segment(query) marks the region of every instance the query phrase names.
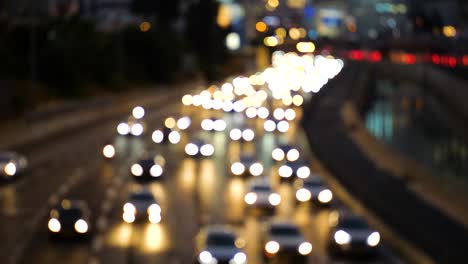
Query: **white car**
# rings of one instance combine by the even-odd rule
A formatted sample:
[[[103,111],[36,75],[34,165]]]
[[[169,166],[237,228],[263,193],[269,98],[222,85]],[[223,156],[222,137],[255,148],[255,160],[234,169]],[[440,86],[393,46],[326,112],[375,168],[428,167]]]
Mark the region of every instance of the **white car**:
[[[306,261],[307,256],[311,254],[313,248],[312,244],[305,239],[298,227],[294,223],[287,221],[275,221],[267,228],[263,238],[263,255],[266,260],[274,259],[283,256],[287,256],[289,263],[298,263]]]
[[[277,206],[279,206],[282,201],[282,198],[280,194],[275,192],[274,191],[270,183],[265,179],[252,179],[249,184],[249,191],[245,194],[244,199],[245,203],[252,209],[258,209],[262,211],[264,210],[269,212],[273,212]]]
[[[245,241],[237,237],[235,233],[228,228],[221,226],[208,226],[201,230],[199,234],[196,237],[196,263],[205,264],[219,264],[223,263],[234,264],[247,264],[247,255],[240,249],[245,245]]]
[[[153,194],[147,190],[143,190],[143,191],[131,193],[129,196],[128,201],[124,204],[123,209],[123,213],[122,217],[125,222],[129,223],[133,223],[138,220],[147,221],[153,224],[161,222],[161,208]]]
[[[195,157],[210,157],[214,155],[215,150],[213,145],[209,143],[202,139],[197,139],[185,145],[185,152],[188,156]]]
[[[333,198],[333,193],[325,184],[319,176],[315,175],[303,180],[298,180],[295,185],[296,185],[296,198],[299,203],[305,203],[312,202],[317,205],[322,206],[328,206],[332,204]]]
[[[363,218],[349,213],[335,211],[330,214],[330,222],[332,229],[330,233],[329,246],[331,253],[336,254],[367,255],[375,254],[380,243],[381,237],[379,232],[371,228]]]
[[[23,156],[13,152],[0,152],[0,179],[8,180],[12,179],[21,174],[27,169],[28,163],[27,159]]]
[[[232,163],[231,166],[231,172],[232,174],[237,176],[248,175],[257,177],[262,175],[264,171],[264,168],[261,162],[250,156],[241,156],[239,160]]]

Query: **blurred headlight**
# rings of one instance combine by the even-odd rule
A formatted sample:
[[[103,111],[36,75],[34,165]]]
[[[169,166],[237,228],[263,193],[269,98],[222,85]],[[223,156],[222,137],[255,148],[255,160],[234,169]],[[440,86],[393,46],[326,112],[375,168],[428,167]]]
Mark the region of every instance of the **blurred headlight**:
[[[214,120],[213,126],[214,130],[218,132],[221,132],[225,130],[227,126],[226,122],[223,120],[216,120],[215,122]]]
[[[164,139],[164,133],[160,130],[155,130],[152,135],[152,138],[153,142],[157,143],[157,144],[161,143]]]
[[[247,262],[247,258],[246,254],[242,252],[239,252],[235,254],[232,260],[232,263],[229,264],[245,264]]]
[[[270,242],[266,243],[265,248],[266,252],[270,254],[275,254],[279,252],[280,246],[278,242],[274,241],[268,241]]]
[[[303,167],[298,168],[296,173],[299,178],[304,179],[308,178],[309,177],[311,172],[310,171],[309,167],[305,166],[301,166]]]
[[[160,223],[162,219],[160,214],[151,214],[148,216],[148,220],[149,220],[151,224],[155,224]]]
[[[157,204],[153,203],[155,204],[151,204],[148,208],[147,211],[148,215],[155,214],[161,214],[161,207]]]
[[[51,218],[48,222],[48,227],[50,231],[56,233],[60,232],[61,228],[61,225],[57,218]]]
[[[339,230],[335,232],[334,237],[335,242],[340,245],[345,245],[350,243],[351,242],[351,238],[350,234],[342,230]]]
[[[281,196],[277,193],[273,193],[269,195],[268,200],[270,204],[274,206],[278,206],[281,202]]]
[[[213,108],[213,101],[209,98],[204,98],[203,101],[202,106],[205,110],[209,110]]]
[[[261,176],[259,175],[263,174],[264,169],[262,164],[261,164],[257,162],[257,163],[252,164],[249,169],[250,174],[254,176]]]
[[[198,107],[199,106],[202,104],[202,99],[200,95],[194,95],[192,98],[192,103],[193,105]]]
[[[284,151],[279,148],[277,148],[273,150],[272,154],[272,158],[277,161],[281,161],[284,160],[285,156],[285,155]]]
[[[380,236],[379,232],[373,232],[372,234],[368,236],[367,240],[367,244],[372,247],[376,247],[380,242]]]
[[[257,114],[259,118],[264,119],[268,118],[269,114],[269,110],[268,109],[264,107],[260,107],[257,111]]]
[[[137,164],[133,164],[131,168],[131,172],[134,176],[139,177],[143,175],[144,171],[141,165]]]
[[[255,134],[253,130],[251,129],[247,129],[242,132],[242,138],[246,141],[250,142],[251,141],[255,138]]]
[[[273,113],[273,117],[277,120],[283,120],[285,117],[285,111],[282,109],[280,108],[276,108],[278,109],[275,109]]]
[[[241,136],[242,138],[242,133],[240,129],[235,128],[230,131],[230,138],[235,141],[240,140]]]
[[[293,172],[292,168],[286,165],[282,165],[279,169],[278,172],[280,177],[286,178],[290,178],[292,176]]]
[[[270,120],[266,120],[264,123],[264,130],[267,132],[271,132],[275,131],[276,127],[276,123],[274,121]]]
[[[167,117],[169,118],[166,118],[164,123],[167,128],[172,129],[176,126],[176,122],[175,118],[171,117]]]
[[[174,144],[178,144],[180,142],[181,138],[181,136],[179,132],[177,131],[171,131],[169,134],[168,138],[171,143]]]
[[[4,173],[9,176],[14,176],[16,174],[17,170],[17,168],[15,164],[11,162],[9,162],[9,163],[5,165],[4,169]]]
[[[189,94],[187,94],[182,97],[182,102],[185,106],[189,106],[192,105],[193,99],[193,97]]]
[[[303,244],[302,242],[298,248],[298,251],[300,254],[306,256],[304,255],[309,255],[312,251],[312,244],[308,242],[303,242]]]
[[[193,144],[194,143],[190,143],[186,145],[185,150],[186,154],[191,156],[195,156],[198,153],[199,149],[198,149],[197,145]]]
[[[117,127],[117,131],[119,135],[128,135],[130,133],[130,129],[127,123],[120,123]]]
[[[235,112],[241,113],[242,112],[246,109],[245,103],[241,100],[234,102],[233,108]]]
[[[138,119],[142,119],[145,115],[145,111],[143,107],[139,106],[135,107],[132,111],[132,114],[134,118]]]
[[[204,251],[200,253],[198,258],[200,262],[200,263],[205,264],[211,264],[216,263],[211,253],[207,251]]]
[[[300,106],[302,105],[304,100],[302,96],[300,95],[295,95],[293,98],[293,104],[296,106]]]
[[[81,234],[83,234],[87,232],[88,230],[88,225],[86,221],[82,219],[79,219],[79,220],[75,222],[74,227],[75,231]]]
[[[156,177],[160,177],[163,173],[163,169],[160,165],[156,164],[151,167],[150,172],[151,176]]]
[[[326,190],[322,190],[318,195],[318,200],[322,203],[329,203],[333,199],[333,195],[331,191],[328,189],[324,189]]]
[[[288,161],[289,161],[293,162],[298,160],[300,156],[300,154],[298,150],[296,149],[292,149],[288,151],[287,156]]]
[[[247,108],[245,113],[248,118],[252,119],[256,117],[257,115],[257,109],[254,107],[250,107],[248,108]]]
[[[133,214],[133,215],[136,214],[136,207],[131,203],[126,203],[125,205],[124,203],[123,209],[124,213]]]
[[[286,120],[291,121],[295,119],[296,117],[296,112],[292,109],[287,109],[285,112],[285,116]]]
[[[142,124],[136,123],[138,124],[133,124],[131,127],[131,134],[135,136],[141,136],[143,134],[144,130],[144,128]]]
[[[302,188],[296,192],[296,196],[297,200],[301,202],[305,202],[309,201],[312,197],[312,195],[310,191],[306,189]]]
[[[129,213],[124,211],[123,216],[122,215],[123,220],[127,223],[132,223],[134,222],[136,217],[135,218],[135,214]]]
[[[244,200],[247,204],[252,205],[256,203],[257,199],[257,194],[252,192],[245,194]]]
[[[238,176],[243,174],[245,171],[245,167],[242,163],[238,162],[236,162],[231,165],[231,171],[233,174]]]
[[[181,130],[185,130],[189,128],[191,124],[191,119],[188,117],[187,116],[180,118],[177,122],[177,127]]]
[[[290,127],[288,122],[284,120],[278,123],[277,128],[279,132],[284,133],[288,132],[288,131]]]
[[[201,123],[201,128],[206,131],[212,131],[214,128],[214,124],[213,120],[209,119],[204,119]]]
[[[213,155],[215,150],[214,149],[213,145],[209,144],[207,144],[203,145],[200,149],[200,152],[203,156],[208,157]]]
[[[109,144],[104,147],[102,152],[104,156],[105,157],[109,159],[113,158],[114,157],[116,152],[114,146],[113,146]]]
[[[222,108],[224,112],[231,112],[233,109],[233,103],[230,101],[226,101],[223,103],[223,107]]]

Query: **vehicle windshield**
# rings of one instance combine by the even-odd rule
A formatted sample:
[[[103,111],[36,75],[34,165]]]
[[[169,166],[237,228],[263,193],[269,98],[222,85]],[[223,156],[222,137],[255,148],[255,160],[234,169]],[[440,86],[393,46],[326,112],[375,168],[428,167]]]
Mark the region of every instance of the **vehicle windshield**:
[[[59,214],[59,220],[66,222],[69,221],[74,221],[83,217],[83,213],[81,209],[77,208],[63,209],[63,208],[58,210]]]
[[[292,226],[288,226],[284,225],[285,226],[280,225],[282,226],[272,226],[270,231],[272,235],[277,236],[296,236],[300,235],[299,231],[296,227]]]
[[[144,201],[149,201],[154,200],[154,197],[149,193],[135,193],[137,194],[132,194],[130,198],[131,200]]]
[[[207,240],[207,245],[210,246],[235,246],[235,238],[233,235],[229,234],[209,234]]]
[[[252,187],[252,191],[255,192],[270,192],[271,190],[271,188],[269,186],[265,185],[256,185]]]
[[[369,227],[367,223],[363,219],[357,218],[344,218],[339,225],[343,228],[352,229],[368,229]]]

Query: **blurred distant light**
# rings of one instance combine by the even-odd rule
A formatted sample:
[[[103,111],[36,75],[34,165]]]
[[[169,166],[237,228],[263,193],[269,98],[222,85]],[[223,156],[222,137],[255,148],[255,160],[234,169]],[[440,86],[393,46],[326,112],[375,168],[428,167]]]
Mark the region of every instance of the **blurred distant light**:
[[[151,27],[152,27],[150,22],[145,21],[143,22],[139,25],[139,27],[141,32],[146,32],[150,31]]]
[[[226,45],[228,49],[232,51],[237,50],[240,48],[241,44],[241,40],[239,34],[235,32],[230,32],[226,37]]]
[[[269,37],[264,38],[264,44],[269,47],[274,47],[278,45],[279,43],[279,42],[278,38],[277,38],[273,36],[269,36]]]
[[[283,28],[283,27],[279,27],[281,28],[277,28],[275,31],[275,34],[278,36],[285,38],[287,35],[286,29]]]
[[[299,29],[295,28],[291,28],[290,30],[289,28],[289,37],[294,40],[298,40],[299,39],[301,35]]]
[[[266,32],[268,29],[268,27],[266,23],[262,21],[260,21],[256,23],[256,27],[255,25],[257,31],[260,32]]]
[[[173,117],[169,117],[165,119],[165,126],[168,128],[173,129],[176,125],[176,121]]]
[[[316,48],[314,43],[312,42],[298,42],[296,46],[297,50],[302,53],[312,53],[314,52]]]
[[[182,102],[185,106],[189,106],[191,105],[193,101],[193,97],[191,95],[187,94],[188,95],[184,95],[182,98]]]
[[[448,25],[443,27],[443,33],[445,37],[452,38],[456,36],[457,35],[457,31],[455,27],[450,25]]]
[[[145,111],[143,107],[139,106],[138,106],[134,108],[133,107],[132,113],[133,117],[137,119],[142,119],[145,115]]]
[[[232,23],[232,19],[233,19],[231,10],[228,5],[224,4],[221,4],[218,9],[217,22],[218,25],[223,28],[227,28]]]

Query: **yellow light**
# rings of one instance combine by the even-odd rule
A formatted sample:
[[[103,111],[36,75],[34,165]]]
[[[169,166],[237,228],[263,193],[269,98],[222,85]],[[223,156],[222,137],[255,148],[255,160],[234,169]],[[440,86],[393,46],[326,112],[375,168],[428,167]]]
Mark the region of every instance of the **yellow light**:
[[[172,117],[168,117],[167,119],[166,117],[165,124],[166,127],[171,129],[175,127],[176,125],[176,120]]]
[[[225,28],[227,28],[232,22],[232,18],[233,18],[231,9],[230,9],[228,5],[224,4],[221,4],[219,7],[217,19],[217,23],[220,27]]]
[[[268,26],[266,25],[267,24],[261,21],[260,21],[256,23],[256,27],[255,25],[257,31],[260,32],[266,32],[268,30]]]
[[[270,37],[266,37],[264,40],[264,44],[269,47],[274,47],[278,45],[279,44],[279,40],[275,37],[271,36]]]
[[[316,48],[314,43],[312,42],[301,42],[297,43],[296,47],[299,52],[306,53],[312,53],[314,52]]]
[[[143,32],[148,32],[151,28],[151,23],[150,23],[146,21],[144,22],[142,22],[139,27],[142,33]]]
[[[275,34],[278,36],[285,38],[287,35],[286,29],[285,29],[281,27],[279,29],[278,27],[275,31]]]
[[[455,37],[457,35],[457,31],[455,27],[450,25],[448,26],[444,26],[443,28],[443,32],[444,36],[448,37],[449,38]]]
[[[295,28],[291,28],[289,31],[289,35],[291,39],[296,40],[298,40],[299,39],[301,34],[300,33],[299,29]]]
[[[274,9],[278,7],[279,5],[279,0],[268,0],[267,5],[272,8]]]
[[[307,31],[303,28],[299,28],[300,36],[301,38],[305,38],[307,35]]]

